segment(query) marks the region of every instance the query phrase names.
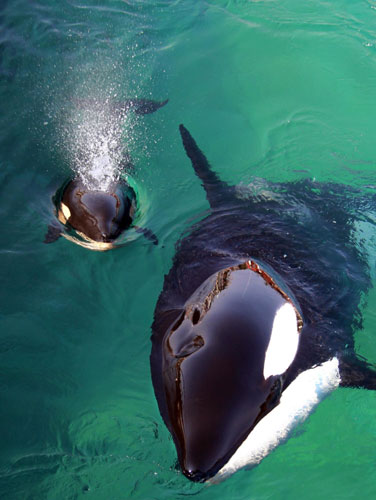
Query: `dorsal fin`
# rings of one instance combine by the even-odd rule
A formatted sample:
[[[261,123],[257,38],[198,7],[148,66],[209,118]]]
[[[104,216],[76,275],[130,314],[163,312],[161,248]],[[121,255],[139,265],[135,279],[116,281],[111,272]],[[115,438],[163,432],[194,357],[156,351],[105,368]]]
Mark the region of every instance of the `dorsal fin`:
[[[222,201],[224,194],[228,194],[231,192],[231,188],[223,181],[217,175],[211,168],[208,161],[202,151],[200,150],[195,141],[187,129],[181,124],[179,128],[185,150],[187,155],[191,161],[196,174],[200,179],[205,190],[207,198],[210,204],[211,208],[213,208]]]

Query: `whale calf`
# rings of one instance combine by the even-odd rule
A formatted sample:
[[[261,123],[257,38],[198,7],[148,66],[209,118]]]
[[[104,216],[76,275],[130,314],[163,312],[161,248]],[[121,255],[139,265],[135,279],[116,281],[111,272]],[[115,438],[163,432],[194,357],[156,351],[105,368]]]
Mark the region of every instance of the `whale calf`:
[[[155,393],[161,415],[173,438],[182,472],[192,481],[218,482],[242,467],[255,465],[288,435],[293,426],[305,419],[323,397],[339,386],[376,389],[376,372],[374,367],[355,353],[353,331],[361,326],[360,302],[372,283],[365,250],[354,236],[357,222],[365,219],[375,206],[375,197],[334,183],[322,184],[308,180],[270,185],[265,182],[253,194],[227,184],[215,173],[187,129],[181,124],[180,132],[186,153],[205,190],[211,213],[191,228],[190,233],[178,242],[172,266],[165,278],[163,288],[156,305],[152,328],[151,373]]]
[[[149,229],[140,227],[134,224],[134,218],[137,208],[137,197],[132,187],[124,181],[115,182],[105,191],[87,189],[80,178],[76,178],[67,181],[57,191],[53,199],[56,212],[57,221],[49,225],[44,242],[51,243],[55,241],[61,236],[79,245],[92,250],[106,251],[119,246],[118,239],[124,231],[131,227],[143,235],[154,244],[158,245],[158,240],[155,234]]]
[[[132,226],[136,231],[141,233],[155,244],[159,242],[152,230],[134,225],[134,216],[137,209],[137,199],[134,189],[123,179],[112,183],[103,189],[95,183],[95,187],[89,187],[82,177],[78,174],[75,178],[67,180],[56,192],[53,198],[57,220],[49,225],[44,242],[52,243],[62,236],[71,241],[92,250],[105,251],[118,246],[117,240],[124,231]],[[123,119],[131,111],[139,115],[151,114],[167,104],[168,100],[158,101],[143,99],[127,99],[122,101],[90,99],[75,99],[74,102],[77,107],[99,112],[105,110]],[[134,169],[129,154],[126,152],[117,166],[128,173]],[[90,169],[92,160],[86,158],[85,151],[81,151],[82,162],[88,164]],[[110,144],[113,149],[118,150],[122,149],[120,144]]]

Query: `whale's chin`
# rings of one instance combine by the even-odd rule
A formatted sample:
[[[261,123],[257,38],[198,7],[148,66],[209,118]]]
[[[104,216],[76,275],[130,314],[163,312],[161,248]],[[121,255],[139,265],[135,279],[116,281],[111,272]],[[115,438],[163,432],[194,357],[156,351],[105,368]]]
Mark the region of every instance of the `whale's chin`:
[[[82,239],[77,238],[66,233],[62,233],[62,236],[68,240],[78,245],[91,250],[104,252],[115,248],[119,246],[114,242],[105,242],[95,241],[90,239],[86,237]]]
[[[244,468],[250,468],[256,465],[280,444],[287,440],[293,430],[305,420],[322,400],[340,385],[339,360],[335,357],[322,364],[301,373],[282,394],[280,404],[276,407],[259,422],[229,460],[226,465],[221,468],[215,476],[209,479],[206,483],[213,484],[219,483],[237,471]]]

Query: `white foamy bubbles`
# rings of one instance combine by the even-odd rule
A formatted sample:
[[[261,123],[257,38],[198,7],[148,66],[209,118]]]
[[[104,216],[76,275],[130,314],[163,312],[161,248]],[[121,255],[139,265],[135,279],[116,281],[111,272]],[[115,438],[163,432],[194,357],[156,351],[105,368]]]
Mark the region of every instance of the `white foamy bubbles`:
[[[119,170],[121,150],[121,128],[117,117],[111,117],[111,113],[107,103],[103,103],[103,106],[99,106],[96,101],[91,109],[84,109],[82,113],[82,120],[73,134],[73,140],[74,169],[81,178],[88,189],[101,190],[106,191],[111,183],[117,180],[120,174]]]
[[[126,155],[122,138],[124,126],[124,122],[128,122],[128,117],[121,113],[117,113],[112,100],[108,99],[104,100],[91,98],[89,99],[76,99],[70,111],[70,116],[67,122],[65,133],[68,152],[73,170],[82,180],[85,186],[90,190],[98,190],[107,191],[112,184],[117,182],[121,175]],[[132,126],[127,123],[127,137],[131,132]]]

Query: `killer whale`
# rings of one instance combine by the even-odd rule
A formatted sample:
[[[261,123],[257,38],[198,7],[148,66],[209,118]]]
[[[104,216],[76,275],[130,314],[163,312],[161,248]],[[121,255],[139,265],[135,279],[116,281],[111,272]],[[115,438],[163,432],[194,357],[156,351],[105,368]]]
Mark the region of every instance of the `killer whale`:
[[[61,236],[79,245],[92,250],[106,251],[119,246],[118,239],[121,234],[133,225],[134,215],[137,209],[137,203],[135,191],[124,181],[116,182],[105,191],[87,189],[80,178],[69,179],[58,189],[53,198],[57,220],[49,225],[45,237],[44,243],[53,243]],[[154,244],[158,244],[158,238],[148,229],[134,226],[137,232],[143,233]]]
[[[81,177],[77,176],[64,182],[62,186],[58,188],[53,198],[55,209],[56,220],[48,226],[44,242],[51,243],[57,240],[61,236],[79,245],[93,250],[104,251],[111,249],[118,245],[117,240],[122,233],[131,226],[138,232],[142,234],[154,244],[158,244],[158,240],[155,234],[149,229],[134,225],[134,215],[137,209],[137,197],[133,188],[123,179],[112,183],[104,189],[88,187]],[[74,99],[76,107],[99,111],[104,107],[108,108],[110,112],[123,119],[130,110],[139,115],[151,114],[167,104],[168,100],[158,101],[143,99],[127,99],[122,101],[90,99]],[[125,152],[122,156],[120,169],[128,173],[134,170],[129,154]],[[114,149],[120,149],[120,144],[115,144]],[[83,157],[82,162],[87,161]]]
[[[56,212],[57,221],[49,225],[44,242],[51,243],[55,241],[61,236],[79,245],[92,250],[106,251],[119,246],[118,239],[121,234],[130,227],[134,227],[136,231],[142,234],[154,244],[158,245],[158,237],[149,229],[140,227],[134,224],[134,218],[137,208],[137,198],[134,189],[122,179],[108,187],[106,191],[94,190],[86,188],[81,179],[78,177],[73,179],[69,179],[58,189],[53,198]]]
[[[184,148],[205,190],[211,209],[209,215],[192,227],[189,234],[178,242],[172,266],[167,275],[155,309],[152,329],[151,372],[154,389],[161,415],[174,440],[181,469],[192,481],[216,481],[246,465],[256,464],[287,435],[292,426],[306,417],[323,396],[339,386],[376,389],[376,373],[374,367],[355,353],[353,331],[361,326],[360,301],[371,285],[369,269],[364,249],[354,242],[354,227],[375,205],[375,195],[361,195],[356,190],[333,184],[321,184],[306,180],[289,184],[267,185],[253,196],[240,196],[236,187],[227,184],[212,170],[206,158],[186,128],[181,124],[180,131]]]

